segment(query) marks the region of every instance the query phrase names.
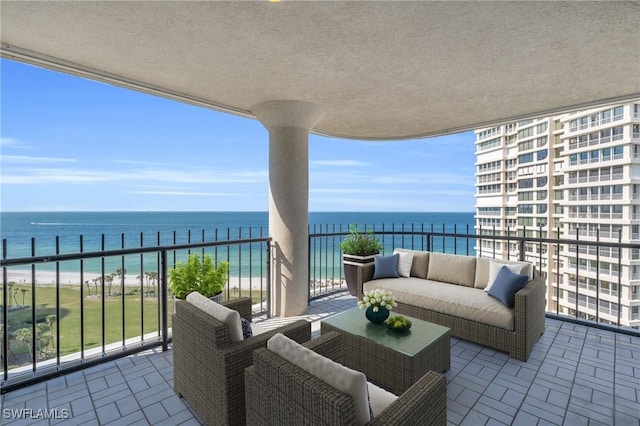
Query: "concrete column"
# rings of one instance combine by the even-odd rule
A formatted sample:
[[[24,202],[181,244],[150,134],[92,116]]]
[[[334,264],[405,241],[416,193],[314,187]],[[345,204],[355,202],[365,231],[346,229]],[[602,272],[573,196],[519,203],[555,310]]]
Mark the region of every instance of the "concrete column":
[[[317,105],[298,101],[269,101],[254,106],[252,110],[260,121],[269,131],[269,232],[273,240],[272,251],[271,276],[272,280],[270,312],[278,316],[293,316],[301,314],[306,310],[308,302],[308,200],[309,196],[308,173],[308,132],[322,117],[323,113]]]

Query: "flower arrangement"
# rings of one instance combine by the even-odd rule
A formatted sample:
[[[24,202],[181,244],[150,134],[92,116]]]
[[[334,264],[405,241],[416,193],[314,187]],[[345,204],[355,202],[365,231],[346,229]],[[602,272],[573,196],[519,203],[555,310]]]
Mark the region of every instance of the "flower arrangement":
[[[364,309],[372,307],[373,312],[378,312],[382,306],[383,307],[390,310],[397,305],[394,297],[392,293],[385,290],[376,289],[364,292],[362,300],[358,301],[358,306],[360,309]]]

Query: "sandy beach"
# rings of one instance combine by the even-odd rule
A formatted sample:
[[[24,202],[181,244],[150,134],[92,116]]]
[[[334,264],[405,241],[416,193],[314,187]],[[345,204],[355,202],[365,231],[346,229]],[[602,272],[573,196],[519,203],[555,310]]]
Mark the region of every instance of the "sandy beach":
[[[237,277],[231,276],[226,286],[231,289],[237,288],[246,289],[250,288],[258,290],[262,287],[266,290],[267,283],[266,278],[256,277]],[[93,286],[93,280],[99,278],[100,274],[84,272],[82,280],[79,272],[60,272],[60,285],[78,285],[83,281]],[[13,270],[7,269],[7,283],[13,282],[19,284],[31,284],[32,280],[30,270]],[[40,271],[36,270],[36,279],[35,283],[38,285],[54,285],[56,282],[56,273],[51,271]],[[127,274],[125,277],[125,286],[140,286],[140,281],[135,274]],[[315,283],[318,287],[326,283],[328,286],[340,284],[340,280],[337,276],[335,279],[330,278],[325,280],[315,280]],[[116,277],[112,285],[116,286],[120,284],[120,278]],[[144,285],[146,287],[147,283],[145,278]]]
[[[99,278],[100,274],[85,272],[81,279],[80,272],[59,272],[60,279],[59,281],[61,285],[78,285],[82,282],[93,285],[93,280]],[[246,277],[230,277],[227,285],[230,289],[237,288],[247,289],[250,287],[254,289],[266,288],[266,279],[259,277]],[[13,282],[19,284],[31,284],[32,280],[32,275],[30,270],[7,270],[7,282]],[[36,271],[36,278],[35,283],[38,285],[54,285],[56,282],[56,273],[51,271]],[[125,286],[140,286],[140,281],[135,274],[125,274]],[[120,285],[120,277],[115,277],[113,285]],[[146,278],[143,284],[146,288],[147,283]]]

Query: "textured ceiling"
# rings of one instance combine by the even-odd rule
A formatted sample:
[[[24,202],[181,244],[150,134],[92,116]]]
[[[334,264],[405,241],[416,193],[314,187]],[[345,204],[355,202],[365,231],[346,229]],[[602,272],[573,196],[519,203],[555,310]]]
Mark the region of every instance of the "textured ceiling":
[[[479,127],[497,122],[640,96],[640,2],[298,2],[285,0],[279,3],[245,1],[229,2],[62,2],[1,1],[0,10],[0,34],[3,56],[217,109],[253,117],[251,107],[268,100],[296,100],[318,104],[326,113],[314,129],[315,133],[361,139],[394,139],[435,135]]]

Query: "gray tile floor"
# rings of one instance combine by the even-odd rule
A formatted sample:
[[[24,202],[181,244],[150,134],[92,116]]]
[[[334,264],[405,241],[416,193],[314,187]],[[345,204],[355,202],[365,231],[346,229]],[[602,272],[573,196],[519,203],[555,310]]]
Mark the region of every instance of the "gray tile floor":
[[[548,319],[545,333],[536,345],[528,363],[513,360],[505,354],[453,338],[451,342],[451,368],[445,375],[448,381],[448,424],[453,425],[595,425],[640,426],[640,338]],[[201,425],[186,403],[174,394],[172,388],[172,351],[152,350],[2,395],[0,425]],[[355,305],[355,298],[344,294],[327,297],[312,303],[304,317],[312,321],[312,332],[317,336],[321,319]],[[256,318],[264,328],[276,327],[295,318],[274,319]]]

